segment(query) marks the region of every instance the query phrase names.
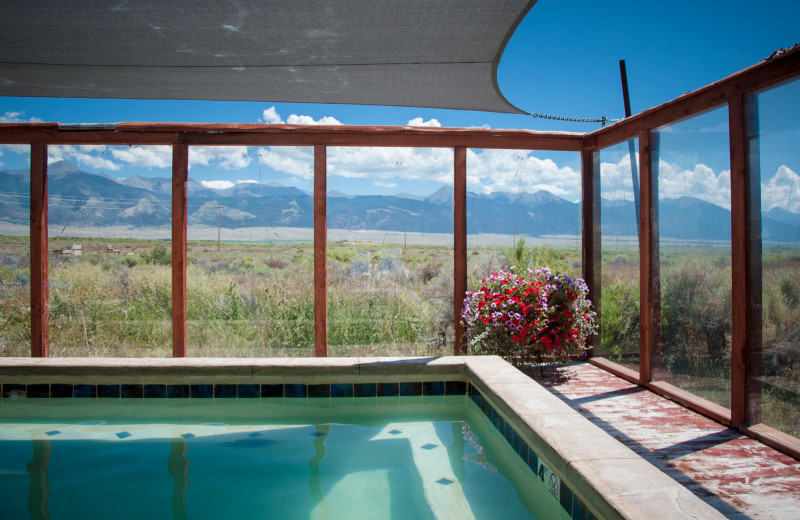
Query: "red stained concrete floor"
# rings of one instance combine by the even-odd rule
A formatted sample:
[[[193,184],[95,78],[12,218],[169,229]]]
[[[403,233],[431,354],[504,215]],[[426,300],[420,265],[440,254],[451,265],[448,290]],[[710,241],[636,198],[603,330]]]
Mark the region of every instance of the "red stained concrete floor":
[[[558,373],[544,378],[534,376],[542,384],[588,419],[693,492],[729,518],[738,520],[751,519],[800,520],[800,462],[682,406],[588,363],[561,366]],[[664,518],[670,518],[666,511]]]

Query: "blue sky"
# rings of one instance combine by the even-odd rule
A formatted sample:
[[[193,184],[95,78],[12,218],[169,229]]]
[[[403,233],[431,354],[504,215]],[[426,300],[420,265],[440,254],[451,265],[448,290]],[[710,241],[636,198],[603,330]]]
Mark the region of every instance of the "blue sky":
[[[676,0],[666,2],[538,0],[511,40],[500,64],[498,83],[507,99],[525,111],[567,116],[620,118],[624,114],[617,61],[626,59],[633,113],[655,106],[761,61],[777,49],[799,43],[800,3],[786,0],[766,0],[761,2]],[[478,126],[548,130],[591,131],[600,125],[556,122],[519,115],[411,108],[271,103],[4,98],[0,98],[0,120],[78,122],[158,121],[244,123],[291,121],[335,121],[345,124],[405,125],[415,120],[420,124],[463,127]],[[448,151],[365,151],[362,156],[342,149],[331,151],[329,188],[343,191],[383,193],[405,191],[427,195],[447,181]],[[502,154],[472,151],[469,160],[471,189],[482,191],[533,190],[545,188],[572,200],[577,200],[577,154],[507,152]],[[308,188],[308,150],[197,150],[190,175],[206,183],[247,180],[280,181]],[[164,151],[109,149],[57,150],[53,155],[77,162],[88,171],[104,171],[119,178],[133,175],[168,176],[168,164],[163,164]],[[1,168],[25,167],[25,158],[4,147],[0,158]],[[795,172],[800,170],[789,148],[786,160],[776,158],[775,171],[782,163]],[[726,164],[706,164],[718,178]],[[694,168],[692,164],[671,164],[681,171]]]

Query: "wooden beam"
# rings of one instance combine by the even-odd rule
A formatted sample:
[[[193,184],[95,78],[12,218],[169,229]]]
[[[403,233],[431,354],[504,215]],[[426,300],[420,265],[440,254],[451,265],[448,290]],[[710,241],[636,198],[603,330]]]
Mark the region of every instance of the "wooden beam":
[[[601,317],[601,274],[600,177],[600,156],[598,151],[584,150],[581,154],[582,182],[582,200],[581,204],[582,218],[582,274],[589,290],[589,295],[596,313],[596,320],[599,325]],[[594,335],[591,339],[594,352],[602,354],[600,349],[602,329],[599,334]]]
[[[658,347],[660,324],[660,289],[658,261],[658,210],[657,185],[652,144],[654,137],[650,131],[644,131],[639,136],[640,206],[639,216],[640,296],[640,346],[639,383],[645,383],[652,380],[654,354]]]
[[[467,347],[465,339],[465,329],[461,321],[461,312],[467,289],[467,229],[466,148],[457,146],[454,150],[454,192],[453,196],[454,206],[454,233],[453,237],[454,251],[454,299],[453,303],[455,340],[454,349],[454,355],[463,355],[467,353]]]
[[[757,107],[753,98],[749,103],[744,95],[729,100],[729,126],[731,173],[732,285],[731,419],[733,427],[742,428],[749,424],[760,423],[761,389],[759,379],[761,375],[761,334],[762,322],[761,301],[761,213],[760,172]]]
[[[41,143],[33,143],[30,147],[31,160],[30,173],[30,265],[31,281],[30,290],[31,312],[31,357],[49,357],[49,285],[48,252],[47,159],[47,146]]]
[[[314,295],[315,322],[314,324],[315,352],[315,357],[327,357],[328,353],[327,322],[327,169],[326,146],[317,144],[314,148]]]
[[[62,126],[52,123],[16,123],[12,124],[0,124],[0,143],[13,144],[25,144],[36,141],[52,144],[158,145],[185,144],[189,145],[248,146],[356,146],[453,148],[457,146],[479,148],[579,151],[583,145],[584,134],[567,132],[542,132],[526,130],[505,130],[474,128],[449,128],[394,126],[304,125],[274,125],[270,124],[248,125],[179,123],[117,123],[112,129],[104,128],[75,130],[73,126]]]
[[[186,145],[174,145],[173,150],[172,179],[172,316],[173,338],[173,357],[187,357],[186,324],[186,296],[187,222],[188,151]]]
[[[774,84],[800,74],[800,46],[777,54],[753,66],[733,74],[729,77],[623,120],[612,125],[587,134],[584,147],[591,149],[601,149],[634,137],[643,131],[653,129],[724,104],[730,99]]]

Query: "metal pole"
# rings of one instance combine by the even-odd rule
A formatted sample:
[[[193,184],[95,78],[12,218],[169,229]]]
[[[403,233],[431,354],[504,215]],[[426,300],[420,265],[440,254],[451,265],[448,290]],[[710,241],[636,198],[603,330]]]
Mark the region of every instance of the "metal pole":
[[[628,141],[633,191],[636,220],[637,238],[639,234],[640,206],[639,197],[639,180],[638,167],[636,159],[636,146],[633,139]],[[619,64],[623,95],[625,115],[626,118],[631,116],[631,112],[627,77],[625,61],[620,59]]]

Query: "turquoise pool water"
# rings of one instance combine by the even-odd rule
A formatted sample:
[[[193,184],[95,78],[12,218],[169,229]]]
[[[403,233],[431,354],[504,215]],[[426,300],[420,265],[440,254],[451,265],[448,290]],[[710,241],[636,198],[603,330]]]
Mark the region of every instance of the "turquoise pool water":
[[[467,395],[406,397],[274,399],[0,399],[0,518],[157,519],[161,518],[394,519],[570,519],[543,475],[536,474]]]

